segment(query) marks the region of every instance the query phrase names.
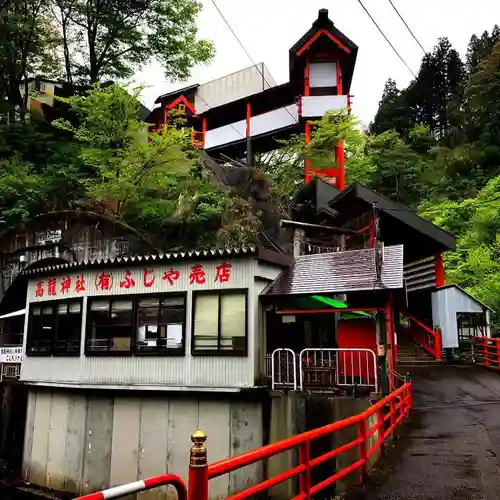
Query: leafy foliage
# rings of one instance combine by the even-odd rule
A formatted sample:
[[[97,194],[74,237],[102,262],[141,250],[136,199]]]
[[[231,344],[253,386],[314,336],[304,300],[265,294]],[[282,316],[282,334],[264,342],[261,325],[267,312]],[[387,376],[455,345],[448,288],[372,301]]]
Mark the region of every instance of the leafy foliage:
[[[153,59],[158,60],[163,67],[167,78],[184,79],[188,77],[191,69],[196,63],[209,61],[213,54],[213,44],[204,40],[197,40],[197,29],[195,21],[202,7],[198,0],[134,0],[124,2],[120,0],[51,0],[53,3],[51,11],[58,24],[64,54],[66,78],[69,82],[88,82],[93,83],[107,79],[121,79],[131,77],[135,70]]]

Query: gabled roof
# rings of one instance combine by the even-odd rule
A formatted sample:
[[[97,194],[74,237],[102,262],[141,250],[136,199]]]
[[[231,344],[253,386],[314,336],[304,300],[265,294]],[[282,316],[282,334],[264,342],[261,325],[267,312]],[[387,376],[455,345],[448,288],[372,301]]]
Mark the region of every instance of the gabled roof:
[[[174,99],[179,96],[181,95],[197,89],[200,85],[201,84],[195,84],[183,88],[166,93],[161,95],[155,100],[155,104],[160,103],[165,99],[169,98]]]
[[[297,257],[294,263],[287,269],[283,271],[264,293],[264,295],[282,296],[287,295],[298,295],[327,294],[360,291],[403,288],[403,245],[384,247],[384,257],[382,267],[381,281],[377,280],[375,260],[375,249],[367,249],[308,255]]]
[[[294,80],[303,65],[300,64],[302,56],[304,55],[303,50],[307,51],[307,43],[319,43],[321,39],[329,39],[345,54],[342,60],[343,82],[343,93],[347,94],[349,91],[358,50],[358,46],[355,44],[335,26],[328,16],[328,9],[321,9],[318,14],[318,18],[314,22],[309,30],[291,47],[289,52],[290,64],[290,81]]]
[[[436,292],[439,292],[441,290],[450,289],[454,289],[478,305],[493,312],[494,310],[490,307],[484,303],[479,300],[460,286],[455,284],[447,284],[445,285],[440,287],[436,289]]]
[[[456,238],[450,233],[431,223],[403,205],[395,202],[384,196],[358,183],[355,183],[330,201],[329,206],[338,211],[343,219],[351,218],[359,214],[367,205],[372,206],[375,202],[385,218],[385,227],[382,219],[382,238],[386,244],[403,243],[404,235],[396,229],[405,227],[409,237],[413,238],[413,246],[415,247],[427,245],[431,254],[413,257],[406,261],[409,262],[440,253],[447,250],[454,250],[456,246]],[[356,200],[364,201],[365,207],[360,207]],[[410,247],[404,251],[406,260],[406,252],[412,252]],[[336,225],[341,225],[340,220]],[[395,238],[394,242],[389,238]]]

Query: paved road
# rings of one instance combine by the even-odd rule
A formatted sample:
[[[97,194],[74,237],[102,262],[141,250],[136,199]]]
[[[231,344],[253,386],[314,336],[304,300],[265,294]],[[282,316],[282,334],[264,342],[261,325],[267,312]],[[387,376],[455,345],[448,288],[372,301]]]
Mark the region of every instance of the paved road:
[[[370,500],[500,500],[500,374],[472,366],[442,366],[422,367],[413,370],[414,400],[413,427],[409,435],[398,442],[398,448],[391,457],[389,468],[385,481],[365,493],[364,498]]]

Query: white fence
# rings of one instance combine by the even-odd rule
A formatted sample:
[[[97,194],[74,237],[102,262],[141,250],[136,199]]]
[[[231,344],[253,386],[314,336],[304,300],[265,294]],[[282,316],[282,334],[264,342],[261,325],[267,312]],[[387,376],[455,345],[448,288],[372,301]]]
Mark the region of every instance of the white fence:
[[[324,349],[320,348],[303,349],[298,355],[290,349],[275,349],[271,356],[270,379],[272,388],[290,388],[301,390],[305,388],[362,387],[371,388],[377,393],[379,389],[377,361],[376,355],[371,349],[341,348]]]

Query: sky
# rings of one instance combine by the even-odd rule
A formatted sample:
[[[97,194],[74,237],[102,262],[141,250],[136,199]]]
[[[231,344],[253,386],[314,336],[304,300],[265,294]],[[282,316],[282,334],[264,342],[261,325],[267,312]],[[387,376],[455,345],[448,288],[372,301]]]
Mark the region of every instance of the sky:
[[[330,1],[322,0],[216,0],[217,5],[229,22],[255,63],[264,62],[278,84],[288,81],[288,50],[310,27],[322,7],[328,9],[330,18],[338,28],[359,47],[358,56],[351,88],[353,99],[353,112],[364,124],[368,124],[375,115],[384,85],[388,78],[393,78],[402,89],[412,80],[413,76],[392,50],[362,8],[357,0]],[[495,23],[500,24],[500,0],[392,0],[416,36],[427,51],[431,51],[439,37],[448,37],[452,45],[464,57],[471,34],[480,34],[485,30],[491,31]],[[210,40],[215,44],[216,54],[211,64],[194,67],[191,78],[187,82],[173,83],[166,80],[159,65],[151,64],[141,70],[136,76],[136,82],[148,86],[143,92],[142,99],[145,105],[151,108],[158,95],[194,83],[204,83],[247,67],[252,64],[213,5],[212,0],[203,0],[204,9],[198,19],[199,37]],[[413,71],[417,73],[423,53],[392,8],[388,0],[362,0],[365,6]]]

